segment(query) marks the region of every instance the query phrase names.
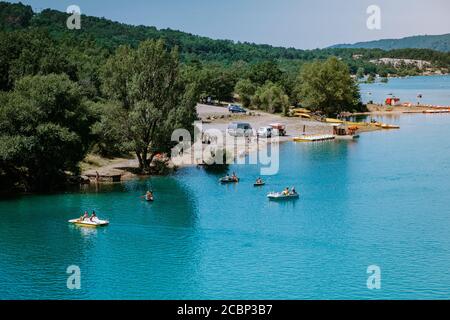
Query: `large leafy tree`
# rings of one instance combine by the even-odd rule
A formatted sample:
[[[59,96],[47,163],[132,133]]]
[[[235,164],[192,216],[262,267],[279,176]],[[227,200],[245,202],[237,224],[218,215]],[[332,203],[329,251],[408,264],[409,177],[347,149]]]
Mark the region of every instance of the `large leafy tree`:
[[[258,88],[252,99],[252,105],[259,109],[264,110],[268,112],[275,113],[283,112],[284,114],[288,114],[289,104],[289,100],[288,96],[284,93],[283,88],[279,85],[275,84],[271,82],[267,82],[264,86]]]
[[[210,97],[214,100],[223,101],[231,101],[233,96],[233,92],[237,81],[237,78],[233,71],[229,69],[217,64],[204,66],[200,73],[200,78],[201,96],[204,100],[204,98]]]
[[[256,90],[256,86],[248,79],[242,79],[236,84],[235,89],[235,93],[239,95],[240,100],[243,106],[247,108],[251,105],[251,101],[253,96],[254,95]]]
[[[122,132],[124,143],[129,143],[138,158],[141,171],[148,171],[154,157],[157,153],[169,152],[172,146],[171,137],[173,130],[183,128],[192,130],[193,122],[196,118],[196,103],[198,96],[198,89],[195,84],[191,85],[184,82],[180,70],[178,53],[176,49],[168,51],[163,41],[148,40],[141,43],[136,50],[126,47],[122,47],[106,62],[103,72],[103,90],[106,95],[120,103],[121,109],[115,111],[117,115],[110,124]]]
[[[352,111],[361,109],[359,89],[356,82],[352,79],[347,65],[335,57],[332,57],[324,62],[317,61],[309,64],[305,64],[300,73],[297,86],[298,98],[302,105],[314,111],[320,111],[328,115],[335,115],[345,111]]]
[[[91,135],[90,128],[94,120],[91,116],[83,101],[80,88],[65,75],[52,75],[43,76],[27,76],[17,82],[14,91],[2,96],[0,108],[0,174],[11,183],[28,190],[45,190],[59,187],[65,180],[67,171],[77,174],[79,161],[83,159],[89,147]]]

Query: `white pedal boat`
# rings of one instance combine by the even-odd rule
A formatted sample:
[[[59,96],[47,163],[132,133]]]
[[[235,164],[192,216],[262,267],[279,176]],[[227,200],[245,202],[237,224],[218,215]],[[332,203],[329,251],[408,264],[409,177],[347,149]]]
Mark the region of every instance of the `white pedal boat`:
[[[266,196],[270,199],[268,200],[285,200],[298,199],[300,195],[298,193],[286,195],[284,193],[280,192],[274,192],[270,193]]]
[[[69,223],[80,226],[91,227],[100,227],[109,225],[109,221],[105,220],[101,220],[97,218],[90,220],[92,219],[89,218],[85,219],[75,219],[69,220]]]

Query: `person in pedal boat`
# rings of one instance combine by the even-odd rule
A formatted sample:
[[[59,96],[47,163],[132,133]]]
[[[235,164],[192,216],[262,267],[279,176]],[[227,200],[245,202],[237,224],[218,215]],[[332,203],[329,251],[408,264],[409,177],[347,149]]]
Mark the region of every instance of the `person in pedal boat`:
[[[147,191],[146,196],[145,194],[145,198],[148,202],[149,201],[153,200],[153,192],[151,191]]]
[[[289,192],[289,187],[285,187],[287,188],[282,192],[283,195],[288,196],[290,191]]]
[[[297,193],[295,187],[292,187],[291,191],[291,195],[296,195]]]
[[[263,182],[263,180],[259,177],[258,179],[257,177],[256,184],[262,184]]]
[[[82,216],[78,219],[81,221],[83,221],[89,218],[89,215],[87,211],[85,211],[83,216]]]
[[[90,216],[90,220],[92,223],[94,219],[98,219],[97,218],[95,211],[93,211],[91,217]]]
[[[231,180],[236,181],[238,181],[238,178],[236,174],[235,173],[234,171],[231,177]]]

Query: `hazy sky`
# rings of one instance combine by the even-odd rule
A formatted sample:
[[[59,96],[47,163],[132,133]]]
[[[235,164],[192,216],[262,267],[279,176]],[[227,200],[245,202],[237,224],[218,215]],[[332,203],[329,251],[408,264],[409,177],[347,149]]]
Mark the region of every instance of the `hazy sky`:
[[[218,39],[227,39],[307,49],[327,46],[339,43],[349,43],[386,38],[398,38],[406,36],[422,34],[439,34],[450,33],[450,0],[220,0],[92,0],[22,0],[23,3],[31,5],[37,11],[48,7],[64,11],[71,4],[79,6],[83,14],[98,16],[125,23],[137,25],[151,25],[160,28],[170,28]],[[368,15],[366,11],[367,7],[374,4],[381,8],[381,30],[370,30],[365,26]]]

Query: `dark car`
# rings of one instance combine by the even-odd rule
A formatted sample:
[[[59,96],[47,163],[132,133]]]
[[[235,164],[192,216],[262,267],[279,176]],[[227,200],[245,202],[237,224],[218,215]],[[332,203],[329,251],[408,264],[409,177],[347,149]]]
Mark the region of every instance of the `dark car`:
[[[229,112],[234,113],[246,113],[247,111],[243,108],[239,106],[236,105],[232,105],[228,107]]]

